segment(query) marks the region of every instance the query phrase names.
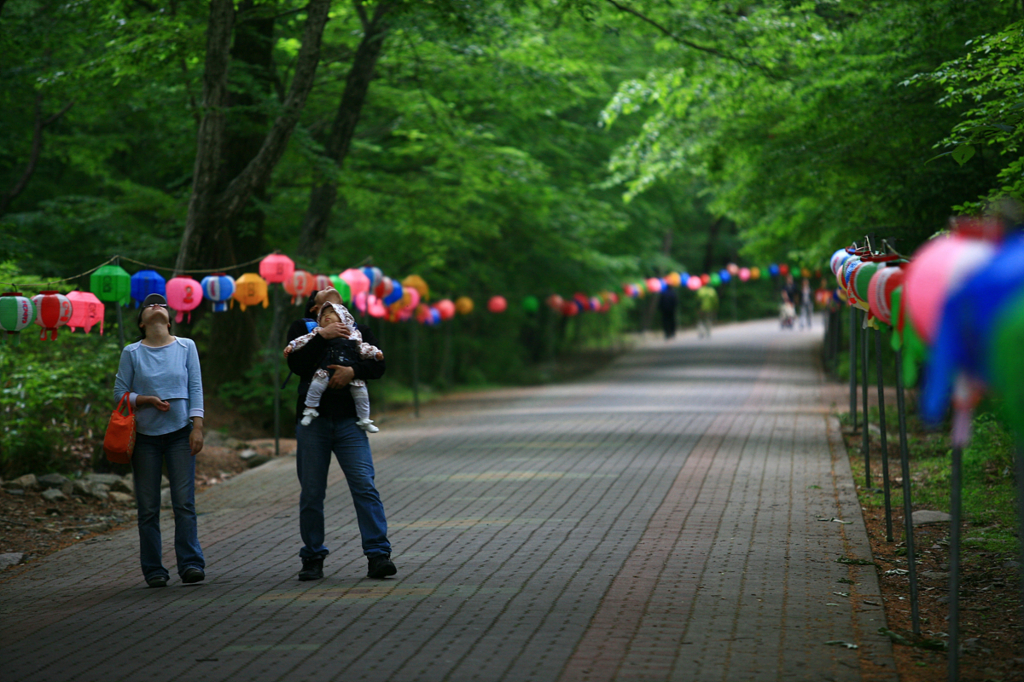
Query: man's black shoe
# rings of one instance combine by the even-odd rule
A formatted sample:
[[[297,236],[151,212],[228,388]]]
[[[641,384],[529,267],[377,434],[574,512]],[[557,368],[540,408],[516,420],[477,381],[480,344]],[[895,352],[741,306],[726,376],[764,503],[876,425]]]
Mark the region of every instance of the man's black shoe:
[[[166,587],[168,583],[168,576],[164,575],[155,575],[146,579],[147,585],[150,587]]]
[[[203,570],[196,567],[190,567],[185,570],[181,577],[182,582],[186,584],[191,584],[200,582],[205,579],[205,574]]]
[[[321,579],[323,576],[323,557],[318,557],[314,558],[302,558],[303,569],[298,574],[298,579],[304,581]]]
[[[389,554],[379,554],[368,557],[368,570],[367,577],[377,579],[382,579],[397,574],[397,569],[391,560]]]

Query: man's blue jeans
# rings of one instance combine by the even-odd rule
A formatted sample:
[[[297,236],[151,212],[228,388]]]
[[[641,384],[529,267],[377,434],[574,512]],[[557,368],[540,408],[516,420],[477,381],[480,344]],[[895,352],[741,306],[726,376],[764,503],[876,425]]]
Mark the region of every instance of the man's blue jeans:
[[[361,537],[363,553],[367,556],[391,553],[391,547],[387,537],[387,524],[383,506],[374,484],[374,470],[371,451],[366,433],[356,425],[356,418],[332,418],[320,415],[307,426],[297,423],[297,473],[301,487],[300,502],[300,532],[303,544],[299,554],[303,558],[326,557],[330,551],[324,544],[325,535],[324,504],[331,453],[333,451],[344,474],[352,496]]]
[[[179,577],[190,567],[205,569],[205,561],[198,539],[194,498],[195,484],[195,459],[191,453],[189,438],[192,426],[190,425],[174,432],[158,436],[137,434],[132,460],[133,475],[137,502],[141,565],[145,579],[160,575],[168,577],[168,571],[162,564],[162,543],[160,527],[161,483],[162,470],[165,462],[170,486],[175,525],[175,552]]]

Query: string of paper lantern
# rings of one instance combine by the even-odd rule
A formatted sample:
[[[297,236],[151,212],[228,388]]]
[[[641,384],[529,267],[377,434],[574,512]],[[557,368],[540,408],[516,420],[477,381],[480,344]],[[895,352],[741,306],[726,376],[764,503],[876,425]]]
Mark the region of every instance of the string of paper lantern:
[[[276,252],[231,269],[258,263],[258,272],[246,272],[236,278],[214,270],[179,272],[168,281],[156,271],[161,268],[125,258],[144,267],[131,275],[121,267],[118,255],[78,277],[89,276],[89,292],[72,292],[66,296],[50,288],[36,296],[38,303],[14,290],[0,297],[0,337],[17,340],[28,313],[43,329],[41,338],[55,339],[58,327],[67,326],[73,331],[80,328],[87,333],[98,323],[103,334],[103,303],[126,305],[134,299],[136,307],[152,292],[165,296],[177,322],[190,321],[192,313],[207,299],[214,313],[224,312],[238,303],[241,311],[254,306],[269,307],[269,285],[280,283],[294,305],[302,304],[311,292],[331,286],[337,290],[346,304],[353,305],[358,312],[392,322],[414,321],[432,326],[458,315],[470,315],[477,309],[472,298],[465,296],[430,303],[431,289],[422,277],[413,273],[400,280],[386,275],[376,265],[347,269],[336,275],[315,274],[298,268],[288,256]],[[623,285],[623,295],[633,299],[671,287],[686,287],[694,291],[705,285],[718,286],[735,278],[744,281],[760,279],[761,269],[728,265],[719,272],[698,276],[680,272]],[[586,312],[606,312],[621,300],[615,292],[603,291],[593,295],[579,292],[565,298],[552,293],[544,301],[553,312],[570,317]],[[510,306],[506,296],[494,295],[488,298],[484,307],[492,314],[504,314]],[[521,300],[521,309],[530,315],[539,312],[541,300],[529,294]],[[788,265],[771,265],[765,270],[773,275],[788,273]],[[206,274],[199,282],[190,274]]]

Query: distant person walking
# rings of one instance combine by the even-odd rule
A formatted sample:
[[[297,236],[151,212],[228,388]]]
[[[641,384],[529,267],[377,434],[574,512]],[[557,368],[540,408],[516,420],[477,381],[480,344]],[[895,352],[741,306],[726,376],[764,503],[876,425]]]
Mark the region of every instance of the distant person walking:
[[[664,334],[666,340],[673,338],[675,336],[677,325],[677,317],[678,297],[673,287],[666,285],[659,294],[658,305],[661,315]]]
[[[203,448],[204,401],[199,357],[194,340],[171,336],[169,314],[165,297],[151,293],[144,300],[138,316],[141,339],[122,350],[114,391],[115,404],[127,391],[131,403],[136,409],[136,441],[131,461],[137,503],[141,566],[145,580],[150,587],[166,587],[170,572],[163,566],[160,521],[162,469],[166,466],[169,481],[175,528],[174,546],[177,571],[182,583],[197,583],[205,579],[205,559],[198,540],[195,500],[195,457]]]
[[[710,337],[712,328],[719,304],[719,298],[715,288],[709,285],[705,285],[696,291],[697,300],[698,334],[699,338]]]
[[[396,574],[397,570],[390,558],[391,551],[384,508],[374,481],[374,466],[366,431],[360,428],[352,393],[347,387],[353,379],[372,380],[382,377],[386,367],[384,359],[357,357],[350,366],[330,365],[331,374],[328,386],[320,398],[317,417],[307,424],[296,423],[297,453],[297,473],[301,487],[299,524],[302,543],[299,553],[303,565],[298,580],[316,580],[323,577],[323,564],[330,551],[325,544],[324,504],[331,456],[333,452],[345,476],[355,509],[363,553],[368,559],[367,577],[380,579]],[[300,379],[296,417],[301,417],[313,376],[334,339],[349,337],[350,332],[340,321],[325,325],[304,345],[287,354],[288,366]],[[337,292],[331,287],[312,295],[307,303],[307,318],[293,323],[288,333],[288,342],[311,332],[307,320],[316,318],[321,307],[330,299],[340,303]],[[359,324],[357,328],[366,344],[380,345],[369,327]]]
[[[800,296],[800,305],[799,326],[802,331],[804,328],[811,329],[814,303],[814,296],[809,279],[805,277],[802,281],[802,286]]]

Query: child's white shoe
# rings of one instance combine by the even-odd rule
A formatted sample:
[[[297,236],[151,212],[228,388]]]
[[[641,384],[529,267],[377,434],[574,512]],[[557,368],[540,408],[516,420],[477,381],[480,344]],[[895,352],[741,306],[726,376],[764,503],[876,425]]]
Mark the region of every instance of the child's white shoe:
[[[312,421],[314,419],[319,416],[318,411],[314,408],[310,407],[306,407],[303,412],[303,417],[301,421],[301,425],[308,426]]]
[[[377,433],[380,429],[374,425],[372,420],[368,419],[364,419],[356,422],[357,426],[369,433]]]

